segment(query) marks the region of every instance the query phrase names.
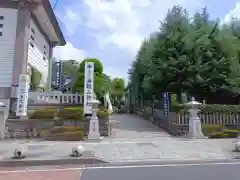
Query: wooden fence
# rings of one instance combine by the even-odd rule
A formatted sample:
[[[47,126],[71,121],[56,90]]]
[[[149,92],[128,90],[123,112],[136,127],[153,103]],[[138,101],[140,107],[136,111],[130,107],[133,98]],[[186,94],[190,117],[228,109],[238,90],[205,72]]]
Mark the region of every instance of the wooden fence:
[[[136,114],[150,121],[160,127],[166,130],[171,134],[176,135],[182,135],[187,133],[188,132],[189,120],[189,113],[187,112],[182,113],[178,112],[170,112],[169,114],[169,118],[165,118],[164,115],[163,110],[159,109],[154,109],[151,107],[143,107],[145,108],[138,109],[136,110]],[[210,125],[222,125],[235,129],[240,129],[240,113],[205,113],[199,112],[199,118],[201,119],[201,123],[203,124]]]

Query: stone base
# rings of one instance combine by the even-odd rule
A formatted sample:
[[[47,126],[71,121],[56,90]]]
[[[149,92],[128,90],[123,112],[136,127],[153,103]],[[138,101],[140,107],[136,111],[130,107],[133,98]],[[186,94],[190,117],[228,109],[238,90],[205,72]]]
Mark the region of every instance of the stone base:
[[[189,133],[186,135],[190,138],[199,139],[205,139],[207,138],[203,135],[201,127],[201,122],[199,118],[197,117],[193,117],[195,118],[190,118],[189,123]]]
[[[193,135],[192,133],[188,133],[187,136],[188,138],[195,139],[208,139],[208,137],[207,137],[202,134],[196,135],[197,134]]]
[[[88,135],[88,137],[87,141],[100,141],[105,137],[101,137],[100,134],[98,135]]]

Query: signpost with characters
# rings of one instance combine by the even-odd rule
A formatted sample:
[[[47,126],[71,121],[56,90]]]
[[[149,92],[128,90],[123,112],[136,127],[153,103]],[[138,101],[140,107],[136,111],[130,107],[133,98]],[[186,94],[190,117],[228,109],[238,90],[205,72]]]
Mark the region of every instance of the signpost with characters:
[[[92,114],[92,105],[93,104],[89,103],[93,98],[94,78],[94,63],[92,62],[86,62],[85,65],[85,75],[84,92],[84,114],[87,116],[91,116]]]

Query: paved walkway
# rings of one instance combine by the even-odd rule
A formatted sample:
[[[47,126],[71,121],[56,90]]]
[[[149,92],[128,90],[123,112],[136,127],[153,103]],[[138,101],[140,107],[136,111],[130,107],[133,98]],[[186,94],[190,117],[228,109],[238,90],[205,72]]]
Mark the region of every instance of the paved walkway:
[[[83,142],[56,142],[33,140],[23,141],[19,140],[13,141],[0,141],[0,160],[6,160],[11,157],[15,148],[20,147],[24,147],[26,150],[28,160],[36,160],[40,159],[44,160],[59,159],[64,159],[68,158],[72,148],[79,144],[83,144],[88,153],[88,157],[96,157],[108,162],[130,162],[153,161],[171,161],[175,160],[180,161],[185,160],[228,159],[232,158],[231,150],[233,149],[233,143],[234,139],[198,139],[178,138],[170,136],[159,128],[153,125],[149,122],[137,116],[129,115],[114,115],[112,118],[112,125],[115,137],[104,138],[101,142],[91,142],[87,141]]]
[[[114,115],[111,117],[112,133],[112,137],[119,138],[129,139],[130,140],[136,138],[156,138],[154,137],[168,138],[171,136],[170,135],[148,121],[140,117],[135,115],[124,114],[122,115]]]

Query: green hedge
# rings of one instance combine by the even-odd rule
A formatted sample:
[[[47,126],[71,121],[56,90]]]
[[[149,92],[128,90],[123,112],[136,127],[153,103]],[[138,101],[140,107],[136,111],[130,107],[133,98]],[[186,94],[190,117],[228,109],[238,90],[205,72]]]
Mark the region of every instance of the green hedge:
[[[229,105],[213,104],[205,104],[203,105],[202,105],[200,109],[202,111],[200,112],[207,113],[230,113],[228,114],[235,113],[240,113],[240,105]],[[185,112],[190,109],[188,106],[181,104],[176,104],[171,106],[171,111],[180,112],[178,111],[182,112]]]
[[[208,137],[213,139],[224,138],[228,138],[228,135],[222,132],[215,132],[211,133]]]
[[[228,129],[224,126],[222,125],[202,125],[202,131],[204,135],[210,138],[234,138],[238,137],[239,133],[240,135],[240,130]]]
[[[211,133],[216,132],[220,132],[224,131],[225,128],[224,125],[202,125],[202,131],[205,136],[209,136]]]
[[[48,131],[47,134],[46,140],[64,141],[80,141],[84,140],[84,129],[82,128],[78,128],[70,126],[64,126],[60,127],[56,127]]]
[[[99,119],[109,120],[109,113],[105,110],[98,110],[97,115]]]
[[[46,120],[50,119],[54,119],[56,118],[60,120],[75,120],[80,121],[84,120],[84,112],[82,107],[68,107],[70,108],[65,108],[61,110],[58,113],[57,109],[51,108],[49,108],[39,109],[33,112],[32,111],[30,115],[29,113],[29,118],[32,119],[46,119]],[[109,120],[109,114],[106,110],[100,109],[102,110],[98,110],[97,115],[99,119]]]
[[[79,108],[81,107],[77,108],[64,108],[63,110],[59,111],[58,115],[57,115],[59,119],[66,120],[80,120],[80,121],[84,120],[84,117],[83,108]]]
[[[84,132],[82,131],[68,131],[70,132],[59,133],[53,134],[47,137],[46,140],[62,141],[83,141],[84,139]]]
[[[29,118],[32,119],[44,119],[48,120],[49,119],[54,119],[57,115],[57,109],[51,108],[46,108],[44,109],[38,109],[33,112],[30,113],[32,114],[28,114]]]
[[[79,131],[84,131],[84,129],[82,128],[70,127],[72,126],[68,127],[70,126],[63,126],[61,127],[56,127],[50,130],[51,132],[51,133],[55,134],[68,132]]]
[[[240,132],[239,130],[234,130],[226,129],[222,132],[227,135],[228,138],[234,138],[238,137],[238,136]]]

